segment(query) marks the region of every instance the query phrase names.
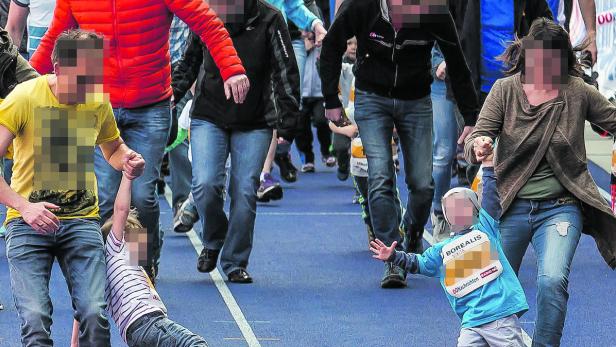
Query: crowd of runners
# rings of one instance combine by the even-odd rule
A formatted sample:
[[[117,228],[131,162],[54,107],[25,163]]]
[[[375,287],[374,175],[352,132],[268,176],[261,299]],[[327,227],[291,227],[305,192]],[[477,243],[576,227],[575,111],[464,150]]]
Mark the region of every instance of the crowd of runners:
[[[57,259],[68,286],[74,311],[73,346],[109,346],[111,317],[128,346],[207,346],[206,340],[167,318],[167,309],[155,289],[163,240],[160,224],[159,193],[171,189],[175,232],[186,233],[200,221],[203,250],[196,261],[198,272],[209,273],[219,265],[230,283],[253,283],[248,271],[258,204],[285,198],[281,181],[301,185],[301,177],[315,172],[316,159],[333,168],[339,181],[353,180],[356,191],[353,201],[361,208],[373,257],[384,262],[381,288],[405,288],[408,273],[437,277],[461,323],[458,346],[524,346],[518,318],[530,308],[517,275],[529,243],[537,255],[537,315],[532,346],[560,346],[567,311],[569,270],[582,233],[592,236],[607,266],[616,268],[615,176],[611,206],[589,173],[584,136],[587,122],[604,138],[616,134],[615,63],[608,49],[616,43],[616,25],[611,25],[616,1],[600,0],[210,0],[1,0],[0,43],[0,150],[3,178],[0,182],[0,202],[8,209],[0,234],[5,240],[14,303],[21,322],[22,346],[52,346],[49,283],[53,263]],[[422,241],[427,224],[437,244],[425,250]],[[407,186],[408,196],[401,196],[397,186]],[[301,162],[292,162],[293,151],[297,149]],[[608,77],[595,73],[600,64]]]

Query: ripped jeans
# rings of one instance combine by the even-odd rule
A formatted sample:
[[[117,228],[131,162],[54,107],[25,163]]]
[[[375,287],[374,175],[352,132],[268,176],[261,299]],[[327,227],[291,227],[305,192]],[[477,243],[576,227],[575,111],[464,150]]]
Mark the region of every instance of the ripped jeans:
[[[571,265],[575,251],[580,240],[583,220],[579,202],[574,198],[566,197],[557,199],[538,201],[534,200],[516,199],[501,218],[500,229],[503,250],[514,271],[518,272],[524,255],[529,244],[532,244],[537,257],[538,274],[537,281],[537,311],[536,324],[533,339],[533,346],[559,346],[566,315],[568,296],[568,281]]]

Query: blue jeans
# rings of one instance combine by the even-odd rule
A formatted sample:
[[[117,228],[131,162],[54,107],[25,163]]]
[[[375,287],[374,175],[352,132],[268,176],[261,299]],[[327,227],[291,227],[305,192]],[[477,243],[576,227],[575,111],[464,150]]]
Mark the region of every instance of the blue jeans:
[[[206,341],[200,336],[193,333],[179,324],[167,318],[161,313],[152,313],[141,317],[131,324],[127,330],[127,344],[131,347],[148,347],[152,346],[161,347],[208,347]]]
[[[516,199],[500,220],[500,228],[503,250],[514,271],[518,272],[524,255],[529,244],[533,245],[537,258],[538,273],[537,282],[537,313],[536,324],[533,340],[533,346],[559,346],[567,310],[568,292],[568,281],[571,263],[581,235],[582,225],[583,220],[579,203],[574,199],[568,198],[543,201]]]
[[[205,120],[193,119],[191,123],[191,143],[193,175],[193,195],[198,212],[203,223],[203,240],[206,248],[212,250],[222,250],[220,261],[224,272],[228,274],[238,269],[247,267],[251,251],[256,213],[256,192],[259,185],[259,176],[264,164],[272,137],[272,129],[261,129],[245,131],[225,130]],[[225,164],[229,154],[231,158],[231,165],[229,186],[230,202],[229,218],[224,212]]]
[[[53,262],[56,257],[66,280],[75,314],[74,318],[79,322],[79,345],[84,346],[110,346],[109,324],[104,314],[106,307],[105,297],[106,271],[104,248],[98,220],[86,219],[62,220],[58,232],[45,234],[35,231],[21,219],[14,219],[8,223],[6,237],[6,254],[9,266],[12,292],[15,304],[21,323],[21,341],[23,346],[53,346],[50,331],[52,323],[52,303],[49,294],[49,283]]]
[[[306,61],[307,57],[307,53],[305,45],[304,40],[300,38],[301,39],[296,39],[292,41],[292,45],[298,66],[300,78],[300,95],[302,90],[301,86],[303,83]]]
[[[190,193],[192,177],[191,176],[191,164],[188,158],[188,151],[189,149],[188,140],[186,140],[169,152],[169,161],[172,196],[172,205],[175,209],[175,206],[187,199]],[[192,94],[190,91],[177,103],[172,115],[178,117],[180,116],[186,103],[192,98]]]
[[[374,231],[377,237],[388,245],[397,240],[400,247],[401,243],[398,222],[401,216],[397,215],[396,182],[391,143],[394,125],[396,127],[404,160],[404,175],[409,193],[406,210],[401,222],[407,231],[422,231],[429,216],[434,188],[432,177],[432,108],[430,96],[415,100],[401,100],[384,97],[356,89],[355,120],[358,126],[364,149],[368,162],[369,184],[369,203]]]
[[[441,200],[445,193],[450,189],[452,168],[453,162],[456,156],[457,140],[460,133],[460,124],[457,115],[457,107],[454,102],[446,98],[447,90],[446,82],[435,79],[431,87],[431,97],[433,105],[433,175],[435,187],[432,203],[432,210],[442,212]]]
[[[122,138],[128,147],[142,155],[146,163],[145,170],[141,176],[133,181],[132,196],[132,203],[137,209],[140,221],[147,230],[149,236],[148,243],[148,260],[147,267],[157,268],[162,246],[162,236],[159,225],[159,217],[160,213],[158,199],[157,186],[164,150],[169,134],[171,122],[170,103],[168,99],[146,107],[130,109],[122,108],[113,109],[116,121],[121,133]],[[102,223],[111,217],[116,196],[122,176],[121,172],[117,171],[106,162],[101,151],[97,146],[95,154],[95,171],[98,183],[98,189],[100,213]]]

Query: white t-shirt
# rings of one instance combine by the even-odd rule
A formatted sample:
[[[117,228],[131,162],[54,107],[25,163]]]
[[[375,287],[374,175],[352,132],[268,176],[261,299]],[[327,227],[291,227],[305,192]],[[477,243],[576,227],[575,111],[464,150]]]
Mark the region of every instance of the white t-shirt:
[[[28,52],[31,56],[39,45],[40,41],[46,32],[51,23],[56,3],[56,0],[11,0],[21,7],[28,7],[30,12],[29,12],[27,24],[28,34]]]
[[[142,267],[129,264],[128,248],[123,240],[117,240],[111,231],[107,237],[106,246],[107,281],[105,291],[106,300],[108,305],[108,311],[113,318],[120,331],[123,338],[126,342],[126,333],[131,324],[144,315],[153,312],[160,312],[166,315],[166,308]]]

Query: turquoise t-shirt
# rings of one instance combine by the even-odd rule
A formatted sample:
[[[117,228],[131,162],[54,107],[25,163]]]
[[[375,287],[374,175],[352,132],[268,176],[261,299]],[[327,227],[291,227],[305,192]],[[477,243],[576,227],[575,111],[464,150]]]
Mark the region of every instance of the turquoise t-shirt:
[[[501,246],[498,224],[483,208],[480,213],[479,221],[470,231],[460,234],[436,244],[428,249],[421,255],[417,255],[420,274],[435,277],[439,277],[451,306],[459,317],[463,328],[476,327],[515,314],[521,315],[529,309],[524,292],[516,275],[506,258]],[[488,239],[495,262],[498,258],[502,271],[499,276],[475,289],[471,289],[479,284],[474,279],[463,281],[453,284],[446,285],[446,281],[451,281],[452,274],[460,275],[460,270],[453,267],[447,269],[451,262],[444,266],[443,259],[464,248],[471,249],[476,249],[473,243],[486,245],[485,235]],[[480,272],[476,278],[488,278],[495,275],[496,266],[492,267],[493,261],[488,261],[487,270]],[[470,292],[462,297],[458,297],[451,294],[452,292],[457,294],[464,293],[465,290]],[[457,264],[468,264],[468,258]],[[476,252],[472,257],[473,261],[478,260]],[[449,254],[443,254],[443,249]],[[471,240],[467,237],[472,235]],[[461,239],[466,241],[462,244]]]

